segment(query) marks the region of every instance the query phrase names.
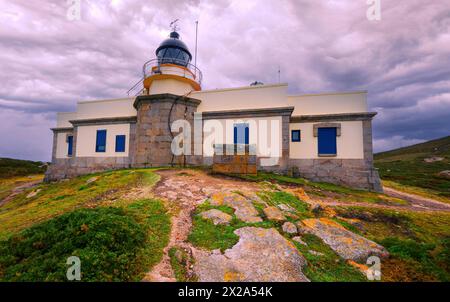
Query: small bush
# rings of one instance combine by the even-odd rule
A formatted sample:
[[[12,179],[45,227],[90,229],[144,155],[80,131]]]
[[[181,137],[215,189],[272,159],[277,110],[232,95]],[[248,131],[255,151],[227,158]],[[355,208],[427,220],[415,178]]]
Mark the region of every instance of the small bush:
[[[419,243],[410,239],[404,240],[394,237],[389,237],[382,240],[381,244],[388,249],[391,254],[403,259],[412,259],[418,261],[423,261],[429,257],[429,252],[435,248],[435,244]]]
[[[139,271],[136,254],[146,245],[146,231],[131,217],[126,215],[124,209],[112,208],[98,208],[96,209],[82,209],[62,215],[32,227],[14,235],[7,240],[0,242],[0,278],[4,281],[67,281],[66,272],[68,268],[66,261],[69,256],[78,256],[81,261],[81,281],[122,281],[131,280]]]

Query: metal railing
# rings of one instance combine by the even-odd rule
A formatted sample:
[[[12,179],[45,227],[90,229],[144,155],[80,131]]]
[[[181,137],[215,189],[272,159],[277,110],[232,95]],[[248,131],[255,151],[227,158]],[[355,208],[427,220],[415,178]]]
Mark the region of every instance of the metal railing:
[[[142,94],[144,90],[144,87],[143,82],[145,78],[146,77],[143,77],[127,91],[127,95],[130,96],[137,96]]]
[[[127,91],[127,96],[137,96],[143,93],[144,89],[143,82],[146,78],[152,75],[159,74],[164,74],[164,72],[161,68],[165,64],[174,64],[182,67],[183,72],[176,74],[187,78],[192,79],[201,85],[202,79],[202,72],[194,64],[188,63],[184,60],[177,59],[171,58],[157,58],[147,61],[143,66],[143,77]]]
[[[200,70],[194,64],[188,63],[184,60],[172,58],[157,58],[147,61],[143,66],[143,77],[147,77],[152,75],[161,73],[161,65],[168,64],[174,64],[183,67],[184,72],[183,76],[188,78],[192,78],[201,85],[202,78],[202,74]]]

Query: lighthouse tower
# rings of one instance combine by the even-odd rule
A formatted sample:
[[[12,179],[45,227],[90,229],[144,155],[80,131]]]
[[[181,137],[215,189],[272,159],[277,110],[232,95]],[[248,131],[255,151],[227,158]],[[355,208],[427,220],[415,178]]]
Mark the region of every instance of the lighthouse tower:
[[[201,90],[201,82],[202,76],[201,72],[195,65],[191,64],[192,56],[186,44],[181,40],[178,32],[172,31],[169,38],[163,41],[156,50],[156,58],[150,60],[145,63],[143,67],[143,86],[142,95],[149,95],[167,93],[171,93],[177,95],[184,95],[192,91],[197,91]]]
[[[192,92],[201,90],[201,83],[202,75],[199,69],[191,63],[192,56],[186,44],[180,40],[180,35],[173,29],[169,38],[164,40],[155,51],[156,58],[147,61],[143,67],[143,78],[138,87],[134,103],[137,113],[137,119],[135,131],[136,135],[132,138],[134,147],[131,151],[131,164],[136,167],[161,166],[190,163],[193,158],[184,156],[176,156],[172,153],[171,146],[172,141],[177,132],[173,132],[171,125],[173,121],[180,120],[188,121],[193,127],[194,113],[201,101],[189,96]]]

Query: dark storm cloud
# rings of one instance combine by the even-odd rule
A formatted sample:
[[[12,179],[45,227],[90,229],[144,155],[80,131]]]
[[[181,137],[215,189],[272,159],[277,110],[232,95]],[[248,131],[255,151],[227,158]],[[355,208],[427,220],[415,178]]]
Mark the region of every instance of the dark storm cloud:
[[[181,35],[192,51],[195,34],[194,20],[200,21],[198,64],[204,73],[204,89],[246,85],[255,80],[271,83],[278,82],[278,68],[281,68],[281,82],[289,82],[289,93],[296,93],[365,89],[369,90],[369,107],[379,113],[374,122],[375,149],[383,150],[450,134],[450,7],[443,1],[402,0],[398,1],[382,0],[382,21],[372,23],[366,19],[366,0],[334,0],[308,1],[304,0],[258,1],[183,1],[179,0],[163,1],[95,1],[81,0],[81,21],[69,21],[66,17],[68,5],[66,0],[40,1],[17,0],[0,2],[0,117],[2,122],[0,156],[40,159],[49,160],[51,148],[51,133],[48,128],[54,126],[55,112],[74,110],[78,100],[122,97],[139,78],[142,64],[154,56],[154,50],[169,31],[168,25],[172,19],[180,19]]]

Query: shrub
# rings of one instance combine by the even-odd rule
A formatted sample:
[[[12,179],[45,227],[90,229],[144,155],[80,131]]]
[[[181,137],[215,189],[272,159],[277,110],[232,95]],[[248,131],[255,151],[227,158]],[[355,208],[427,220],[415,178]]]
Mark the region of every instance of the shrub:
[[[0,279],[4,281],[66,281],[66,272],[69,267],[66,263],[68,256],[78,256],[81,261],[81,281],[122,281],[131,280],[139,271],[139,266],[136,261],[139,250],[143,248],[146,242],[146,232],[139,224],[122,209],[116,208],[97,208],[95,209],[81,209],[60,216],[34,226],[12,236],[7,240],[0,242]]]

